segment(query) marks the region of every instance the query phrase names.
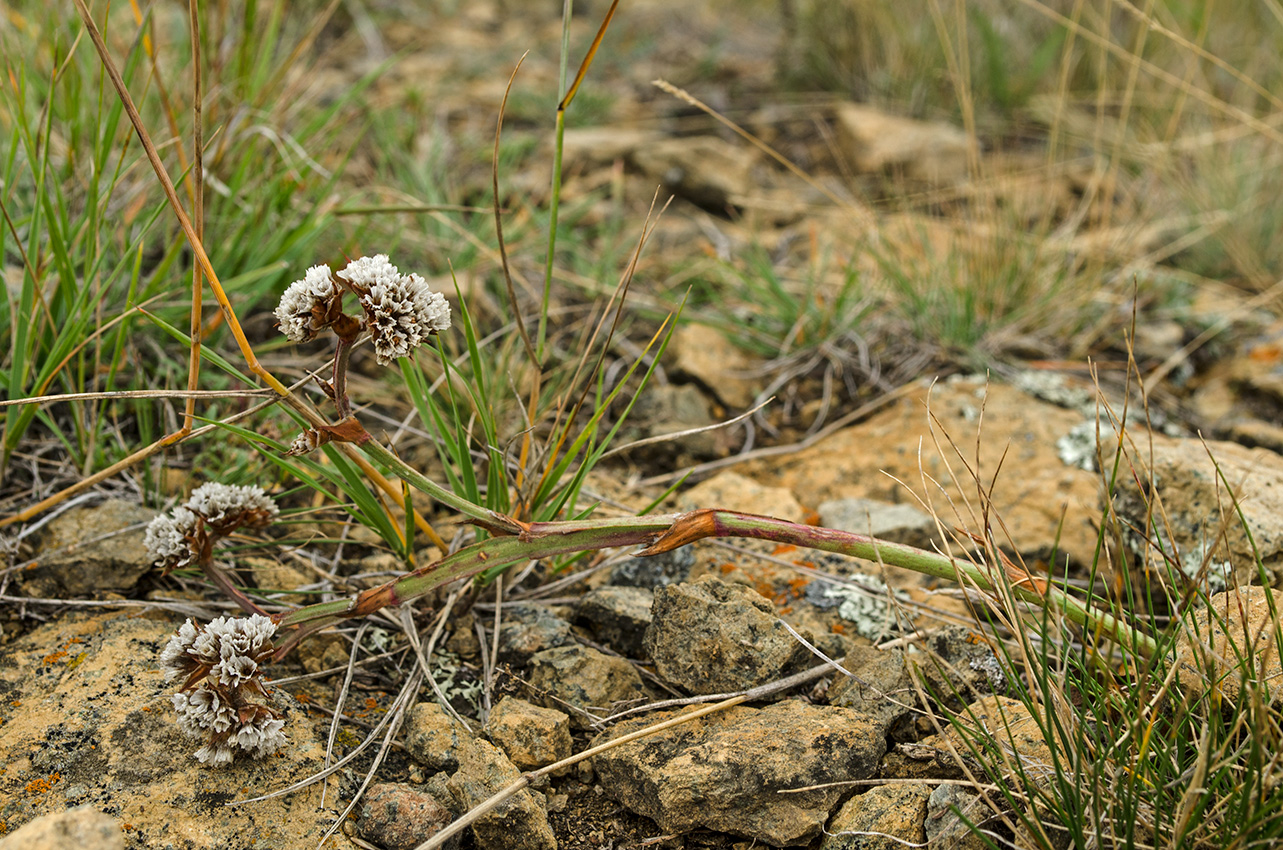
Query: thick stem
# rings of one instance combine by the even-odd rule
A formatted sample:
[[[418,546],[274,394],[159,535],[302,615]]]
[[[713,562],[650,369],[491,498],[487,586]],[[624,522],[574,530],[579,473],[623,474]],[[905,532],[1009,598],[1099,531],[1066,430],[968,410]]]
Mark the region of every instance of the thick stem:
[[[855,533],[803,525],[773,518],[723,510],[704,509],[682,514],[528,524],[516,536],[498,537],[477,543],[424,568],[343,601],[321,603],[294,611],[281,617],[281,626],[297,626],[323,619],[366,616],[386,606],[400,604],[424,595],[445,583],[489,570],[563,554],[627,546],[644,545],[641,556],[666,552],[705,537],[754,538],[790,544],[872,560],[996,592],[998,583],[992,567]],[[1012,566],[1003,564],[1007,585],[1016,597],[1034,604],[1056,606],[1071,620],[1086,628],[1098,629],[1132,653],[1150,656],[1158,652],[1156,643],[1118,619],[1081,602],[1043,580],[1012,572]]]

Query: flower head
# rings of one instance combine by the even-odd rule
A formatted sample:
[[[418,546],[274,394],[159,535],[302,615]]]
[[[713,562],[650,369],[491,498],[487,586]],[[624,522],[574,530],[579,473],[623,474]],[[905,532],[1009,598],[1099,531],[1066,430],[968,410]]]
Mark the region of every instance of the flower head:
[[[340,314],[341,289],[336,285],[330,269],[327,265],[318,265],[308,269],[303,279],[293,283],[286,289],[275,312],[282,333],[293,342],[305,342],[313,340],[319,332],[335,322]]]
[[[386,254],[356,259],[337,274],[357,296],[365,315],[365,324],[373,339],[378,363],[385,365],[408,355],[434,332],[451,327],[450,309],[443,295],[432,291],[425,280],[417,274],[401,275],[397,267],[390,263]]]
[[[274,502],[260,487],[228,485],[211,482],[195,489],[186,502],[169,513],[157,516],[147,527],[144,537],[144,544],[156,563],[167,573],[190,565],[197,560],[216,539],[243,527],[259,528],[267,525],[279,512]]]
[[[167,680],[184,679],[173,699],[179,726],[186,736],[206,741],[195,754],[200,761],[217,767],[231,762],[237,748],[257,758],[265,756],[286,743],[280,714],[267,703],[268,693],[261,680],[259,665],[275,651],[271,641],[277,627],[269,617],[254,615],[247,618],[220,617],[202,627],[189,619],[174,634],[160,656]]]

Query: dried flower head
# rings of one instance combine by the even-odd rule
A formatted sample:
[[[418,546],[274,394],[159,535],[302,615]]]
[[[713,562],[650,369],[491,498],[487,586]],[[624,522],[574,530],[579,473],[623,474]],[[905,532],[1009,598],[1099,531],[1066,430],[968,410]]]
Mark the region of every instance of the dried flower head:
[[[186,502],[169,513],[158,516],[149,524],[144,537],[145,547],[165,573],[188,566],[205,556],[216,539],[244,527],[257,528],[265,526],[280,513],[275,503],[260,487],[231,485],[210,482],[197,488]]]
[[[401,357],[407,356],[433,333],[450,328],[450,308],[443,295],[432,291],[425,280],[417,274],[401,275],[397,267],[390,263],[386,254],[356,259],[337,274],[357,296],[366,318],[366,327],[373,339],[378,363],[386,365]]]
[[[206,741],[194,754],[201,762],[216,766],[230,764],[238,748],[259,759],[287,743],[278,711],[268,704],[269,695],[261,679],[259,665],[271,656],[276,625],[269,617],[254,615],[246,618],[219,617],[203,627],[188,619],[170,640],[160,657],[166,680],[183,679],[173,702],[180,728],[188,736]]]
[[[335,282],[330,269],[327,265],[318,265],[308,269],[303,279],[293,283],[286,289],[275,312],[282,333],[293,342],[308,342],[315,338],[320,331],[334,323],[339,318],[342,291]]]

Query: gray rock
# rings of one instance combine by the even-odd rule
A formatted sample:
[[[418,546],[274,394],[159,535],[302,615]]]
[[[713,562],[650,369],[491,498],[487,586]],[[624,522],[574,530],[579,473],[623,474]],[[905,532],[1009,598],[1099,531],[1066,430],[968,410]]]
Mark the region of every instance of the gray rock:
[[[926,840],[924,822],[927,811],[927,801],[932,792],[932,786],[924,784],[892,784],[875,787],[848,800],[833,817],[826,830],[827,834],[820,845],[820,850],[903,850],[908,846],[922,846]]]
[[[498,658],[500,662],[518,666],[526,665],[535,654],[543,650],[564,646],[572,640],[570,624],[556,616],[545,607],[535,605],[515,604],[503,606],[502,620],[499,632]]]
[[[458,769],[462,753],[473,745],[475,739],[469,731],[463,727],[435,701],[417,703],[406,719],[403,729],[406,751],[419,762],[431,770],[452,772]]]
[[[1257,568],[1257,554],[1273,585],[1283,584],[1283,457],[1266,449],[1249,449],[1234,443],[1152,436],[1152,455],[1147,435],[1143,448],[1128,459],[1144,482],[1151,473],[1163,510],[1152,510],[1153,495],[1142,488],[1131,474],[1120,476],[1113,502],[1124,528],[1145,529],[1150,521],[1149,538],[1162,541],[1162,556],[1137,533],[1127,531],[1124,538],[1131,549],[1146,561],[1149,569],[1167,569],[1163,562],[1174,558],[1185,575],[1194,578],[1206,563],[1209,588],[1212,592],[1260,581]],[[1105,446],[1105,457],[1113,456],[1113,445]]]
[[[591,728],[592,722],[588,715],[604,716],[610,713],[616,703],[645,699],[646,693],[639,673],[626,661],[591,648],[573,645],[543,651],[534,656],[529,680],[532,689],[541,697],[540,701],[547,707],[572,707],[580,710],[570,714],[571,724],[576,728]]]
[[[645,646],[661,678],[698,695],[737,691],[760,685],[800,669],[810,658],[808,650],[786,630],[770,602],[752,589],[707,575],[696,581],[657,589],[652,614],[653,620],[645,635]]]
[[[625,655],[635,658],[643,657],[645,631],[652,621],[651,612],[654,595],[649,588],[606,585],[588,592],[576,602],[575,613],[577,620],[586,621],[595,638],[600,642]]]
[[[529,790],[522,790],[479,818],[471,827],[478,846],[484,850],[556,850],[557,843],[547,819],[546,813]],[[469,811],[519,779],[520,773],[499,748],[487,742],[478,740],[460,752],[459,768],[446,784],[459,810]]]
[[[72,509],[51,521],[38,537],[38,565],[20,573],[19,585],[28,596],[47,598],[75,598],[131,589],[154,564],[143,543],[145,525],[157,515],[155,511],[130,502],[119,500],[109,500],[95,506]]]
[[[783,795],[783,790],[871,777],[886,746],[875,725],[849,709],[815,706],[792,699],[760,709],[738,706],[606,751],[593,760],[597,779],[610,795],[635,812],[655,820],[664,832],[677,833],[703,828],[745,836],[776,846],[802,845],[817,836],[846,789],[839,785]],[[678,715],[665,712],[623,722],[593,741],[596,745]]]
[[[969,828],[964,820],[977,824],[985,820],[989,813],[979,794],[956,784],[947,783],[937,786],[927,799],[927,814],[924,823],[926,837],[932,848],[947,848],[951,850],[982,850],[989,845]]]
[[[842,664],[855,678],[838,675],[826,694],[828,703],[854,710],[876,723],[885,735],[894,727],[912,726],[913,711],[918,701],[911,674],[902,650],[880,650],[874,647],[855,647],[842,659]],[[904,738],[903,732],[894,736]]]
[[[695,557],[692,547],[686,546],[664,553],[647,557],[634,557],[621,562],[613,567],[609,581],[610,585],[638,587],[650,589],[686,581],[695,562]]]
[[[63,811],[51,813],[34,819],[0,841],[0,847],[4,850],[95,850],[123,850],[125,845],[120,821],[96,810],[93,806],[87,805]]]
[[[629,414],[625,434],[621,435],[620,443],[663,436],[691,430],[707,428],[715,423],[708,400],[700,389],[693,384],[651,386],[636,400]],[[722,430],[705,430],[697,433],[661,440],[630,450],[627,455],[637,464],[675,464],[684,465],[726,454],[730,448],[728,435]]]
[[[370,787],[358,808],[355,827],[358,837],[389,850],[413,850],[449,824],[454,819],[451,811],[433,796],[404,783],[380,783]],[[447,848],[457,847],[457,837],[445,843]]]
[[[869,534],[883,540],[924,548],[930,548],[938,534],[935,522],[929,514],[908,504],[896,504],[873,499],[855,498],[844,498],[822,502],[818,508],[821,525],[860,534]]]
[[[485,730],[492,742],[500,747],[516,767],[523,770],[536,769],[569,757],[572,750],[570,730],[570,718],[563,712],[534,705],[518,698],[509,696],[501,700],[488,716]]]
[[[942,628],[919,646],[927,652],[927,658],[909,656],[918,663],[924,675],[927,692],[947,705],[956,706],[990,694],[1007,694],[1008,682],[1001,664],[986,639],[979,633],[961,626],[953,625]]]

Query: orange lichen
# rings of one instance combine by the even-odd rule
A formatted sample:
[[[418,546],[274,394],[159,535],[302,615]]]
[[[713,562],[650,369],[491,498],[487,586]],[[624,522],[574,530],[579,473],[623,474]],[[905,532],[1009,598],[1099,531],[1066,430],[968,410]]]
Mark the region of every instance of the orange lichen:
[[[42,660],[44,664],[53,664],[67,657],[68,653],[64,650],[58,650],[46,656]]]
[[[46,793],[61,780],[60,773],[55,772],[44,778],[38,778],[30,781],[24,786],[27,793],[31,795],[36,795]]]
[[[796,546],[789,544],[779,544],[772,550],[772,555],[779,556],[798,550]]]
[[[840,622],[835,622],[830,626],[830,630],[834,633],[840,635],[845,635],[847,630],[845,624]]]

